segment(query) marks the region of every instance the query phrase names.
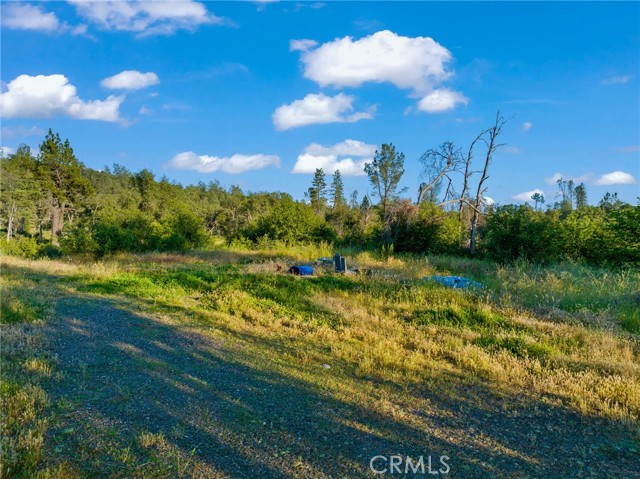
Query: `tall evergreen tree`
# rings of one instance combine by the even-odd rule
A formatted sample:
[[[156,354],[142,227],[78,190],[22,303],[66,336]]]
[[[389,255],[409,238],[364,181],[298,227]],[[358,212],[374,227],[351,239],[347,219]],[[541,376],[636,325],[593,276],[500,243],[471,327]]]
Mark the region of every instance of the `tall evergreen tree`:
[[[316,168],[311,187],[307,190],[311,205],[316,213],[322,212],[326,205],[326,195],[327,185],[324,172],[322,168]]]
[[[68,139],[63,142],[58,134],[50,130],[41,145],[37,161],[38,178],[49,199],[52,229],[51,234],[51,243],[58,246],[60,236],[63,230],[65,214],[69,208],[74,208],[80,206],[83,200],[94,191],[91,184],[82,174],[82,166],[75,156]]]
[[[333,207],[335,209],[343,207],[346,203],[346,200],[344,196],[344,186],[340,171],[336,169],[332,177],[332,181],[330,189],[330,195]]]

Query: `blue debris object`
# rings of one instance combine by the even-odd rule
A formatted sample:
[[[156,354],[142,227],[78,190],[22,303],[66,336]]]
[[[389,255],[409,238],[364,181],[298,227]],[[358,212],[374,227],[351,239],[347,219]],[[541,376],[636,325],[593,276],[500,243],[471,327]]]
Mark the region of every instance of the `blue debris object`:
[[[302,266],[293,266],[289,269],[289,273],[296,275],[305,276],[309,276],[314,274],[314,270],[312,266],[300,265]]]
[[[423,279],[429,281],[433,281],[446,287],[456,289],[483,288],[482,284],[463,277],[457,276],[428,276]]]

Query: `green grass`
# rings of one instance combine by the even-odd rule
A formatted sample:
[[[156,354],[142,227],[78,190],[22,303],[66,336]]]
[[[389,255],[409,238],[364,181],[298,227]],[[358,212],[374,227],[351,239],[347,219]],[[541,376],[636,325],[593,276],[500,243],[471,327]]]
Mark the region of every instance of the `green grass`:
[[[224,345],[223,352],[208,349],[206,353],[233,362],[233,367],[249,369],[259,376],[281,378],[264,382],[271,386],[279,381],[300,386],[304,391],[346,408],[357,408],[361,417],[340,417],[373,435],[389,437],[419,420],[407,412],[425,407],[425,399],[414,391],[435,390],[452,401],[460,401],[459,384],[478,392],[481,386],[503,397],[506,410],[525,397],[535,405],[554,403],[585,416],[637,426],[640,415],[640,361],[638,301],[640,293],[640,272],[631,270],[613,271],[570,264],[541,267],[524,263],[508,266],[464,258],[398,256],[383,260],[369,253],[354,253],[350,264],[374,270],[372,275],[339,275],[320,270],[313,278],[296,278],[283,272],[291,262],[306,262],[331,253],[326,246],[282,249],[277,243],[260,252],[235,247],[195,252],[188,255],[123,255],[108,261],[86,264],[58,261],[33,261],[4,258],[2,328],[16,338],[10,348],[3,347],[3,448],[11,453],[3,458],[4,475],[18,477],[97,477],[96,469],[73,462],[73,449],[83,461],[91,461],[93,443],[107,459],[103,467],[115,477],[191,477],[204,468],[194,451],[179,448],[169,432],[138,431],[134,442],[123,443],[110,428],[56,435],[53,445],[42,440],[48,428],[47,413],[51,408],[74,409],[73,399],[67,406],[50,405],[43,384],[56,373],[57,365],[48,358],[46,343],[36,339],[41,332],[24,325],[40,325],[48,319],[57,298],[68,294],[81,304],[101,297],[155,324],[169,324],[177,333],[184,328]],[[229,414],[236,426],[260,438],[263,421],[238,393],[224,400],[234,408]],[[451,290],[421,279],[428,274],[465,275],[487,286],[479,291]],[[152,357],[139,356],[133,364],[154,374],[162,374],[175,366]],[[288,454],[283,442],[253,444],[275,457]],[[394,417],[397,429],[379,429],[368,417]],[[117,390],[118,401],[130,401],[136,388],[128,384]],[[480,409],[488,393],[478,393],[470,404]],[[140,334],[149,334],[149,342],[159,341],[141,325]],[[210,387],[195,381],[190,387]],[[312,467],[298,459],[299,468]],[[330,375],[321,365],[331,364]],[[76,431],[84,426],[64,427]]]

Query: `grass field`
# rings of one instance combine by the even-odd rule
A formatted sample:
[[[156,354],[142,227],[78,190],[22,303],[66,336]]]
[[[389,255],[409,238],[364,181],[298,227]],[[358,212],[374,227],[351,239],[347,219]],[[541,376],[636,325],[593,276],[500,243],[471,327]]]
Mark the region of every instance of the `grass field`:
[[[353,254],[350,263],[373,271],[371,275],[339,275],[322,270],[313,278],[296,278],[285,273],[291,263],[333,254],[324,247],[274,248],[257,251],[224,248],[183,255],[124,256],[101,262],[39,261],[2,257],[2,477],[37,478],[338,478],[379,477],[369,467],[372,456],[448,456],[448,474],[410,474],[403,477],[506,478],[563,477],[640,478],[640,271],[613,271],[570,264],[540,267],[523,263],[505,267],[478,260],[443,257],[393,257],[384,261],[368,253]],[[430,274],[466,275],[487,286],[479,291],[451,290],[421,279]]]

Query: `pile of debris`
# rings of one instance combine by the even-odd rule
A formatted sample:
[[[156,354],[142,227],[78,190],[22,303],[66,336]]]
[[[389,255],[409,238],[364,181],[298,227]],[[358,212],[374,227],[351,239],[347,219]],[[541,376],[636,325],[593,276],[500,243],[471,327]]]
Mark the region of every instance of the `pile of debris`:
[[[348,269],[346,258],[338,253],[336,253],[332,258],[328,257],[321,257],[316,259],[315,266],[326,268],[333,268],[334,272],[344,274],[371,274],[371,270],[356,268]],[[302,276],[310,276],[314,274],[314,267],[310,265],[294,265],[289,269],[289,273],[292,274]]]

